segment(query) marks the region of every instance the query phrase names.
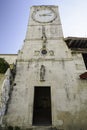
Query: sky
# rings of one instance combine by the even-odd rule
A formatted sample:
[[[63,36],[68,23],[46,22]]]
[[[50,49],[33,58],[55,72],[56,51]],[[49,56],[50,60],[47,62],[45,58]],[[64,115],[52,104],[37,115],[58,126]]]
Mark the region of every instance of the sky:
[[[87,0],[0,0],[0,54],[14,54],[18,53],[18,50],[20,50],[23,44],[23,42],[25,38],[28,22],[30,7],[34,5],[55,5],[59,6],[59,11],[62,25],[64,37],[72,36],[77,37],[87,37]]]

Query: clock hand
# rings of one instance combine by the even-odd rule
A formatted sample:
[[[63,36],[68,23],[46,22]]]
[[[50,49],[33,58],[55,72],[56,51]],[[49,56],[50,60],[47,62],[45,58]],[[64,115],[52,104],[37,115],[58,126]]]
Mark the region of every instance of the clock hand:
[[[44,14],[40,15],[39,13],[39,16],[53,16],[50,14]]]

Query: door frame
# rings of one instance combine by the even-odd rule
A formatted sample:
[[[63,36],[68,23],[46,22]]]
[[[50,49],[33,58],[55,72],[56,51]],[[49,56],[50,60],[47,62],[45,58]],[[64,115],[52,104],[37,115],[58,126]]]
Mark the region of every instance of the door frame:
[[[35,88],[49,88],[50,93],[49,97],[50,95],[50,106],[51,114],[50,112],[51,116],[51,123],[46,126],[51,126],[52,124],[52,102],[51,98],[52,100],[51,95],[51,86],[34,86],[34,90],[33,101],[33,105],[32,118],[32,125],[35,126],[33,122],[34,118],[34,110],[35,98]],[[40,125],[42,126],[46,125],[44,124]],[[38,125],[39,124],[35,125],[38,126]]]

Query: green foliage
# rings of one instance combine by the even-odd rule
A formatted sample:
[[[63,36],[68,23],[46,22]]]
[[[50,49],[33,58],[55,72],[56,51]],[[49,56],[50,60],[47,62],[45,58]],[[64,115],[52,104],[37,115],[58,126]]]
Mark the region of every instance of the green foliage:
[[[2,58],[0,58],[0,73],[3,73],[4,74],[9,67],[10,67],[8,63]]]

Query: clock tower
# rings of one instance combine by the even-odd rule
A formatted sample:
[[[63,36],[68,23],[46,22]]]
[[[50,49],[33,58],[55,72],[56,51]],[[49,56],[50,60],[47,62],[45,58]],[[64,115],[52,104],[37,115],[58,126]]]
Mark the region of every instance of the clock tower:
[[[66,104],[64,105],[65,98],[61,99],[62,93],[65,95],[65,86],[67,78],[67,67],[70,68],[72,60],[71,58],[71,54],[66,44],[63,39],[64,39],[62,31],[62,28],[59,14],[58,10],[58,6],[33,6],[30,11],[30,15],[28,23],[27,30],[25,38],[24,43],[21,50],[19,51],[17,61],[16,70],[16,74],[12,93],[11,98],[5,118],[5,121],[8,126],[17,126],[25,128],[29,128],[35,126],[42,126],[46,125],[54,126],[58,126],[62,127],[64,122],[63,123],[63,119],[57,114],[60,114],[61,110],[63,111],[63,109],[67,109],[67,105]]]
[[[66,53],[68,50],[66,45],[63,40],[63,36],[62,27],[58,10],[58,7],[56,6],[33,6],[32,8],[31,6],[29,21],[28,20],[28,25],[26,34],[23,47],[22,48],[20,51],[18,58],[18,60],[23,59],[28,60],[33,58],[36,59],[40,58],[42,59],[53,58],[60,58],[60,54],[59,56],[58,52],[59,54],[62,47],[62,52],[61,57],[66,57],[67,54]],[[59,47],[56,49],[57,45]],[[59,48],[59,52],[58,50]]]

